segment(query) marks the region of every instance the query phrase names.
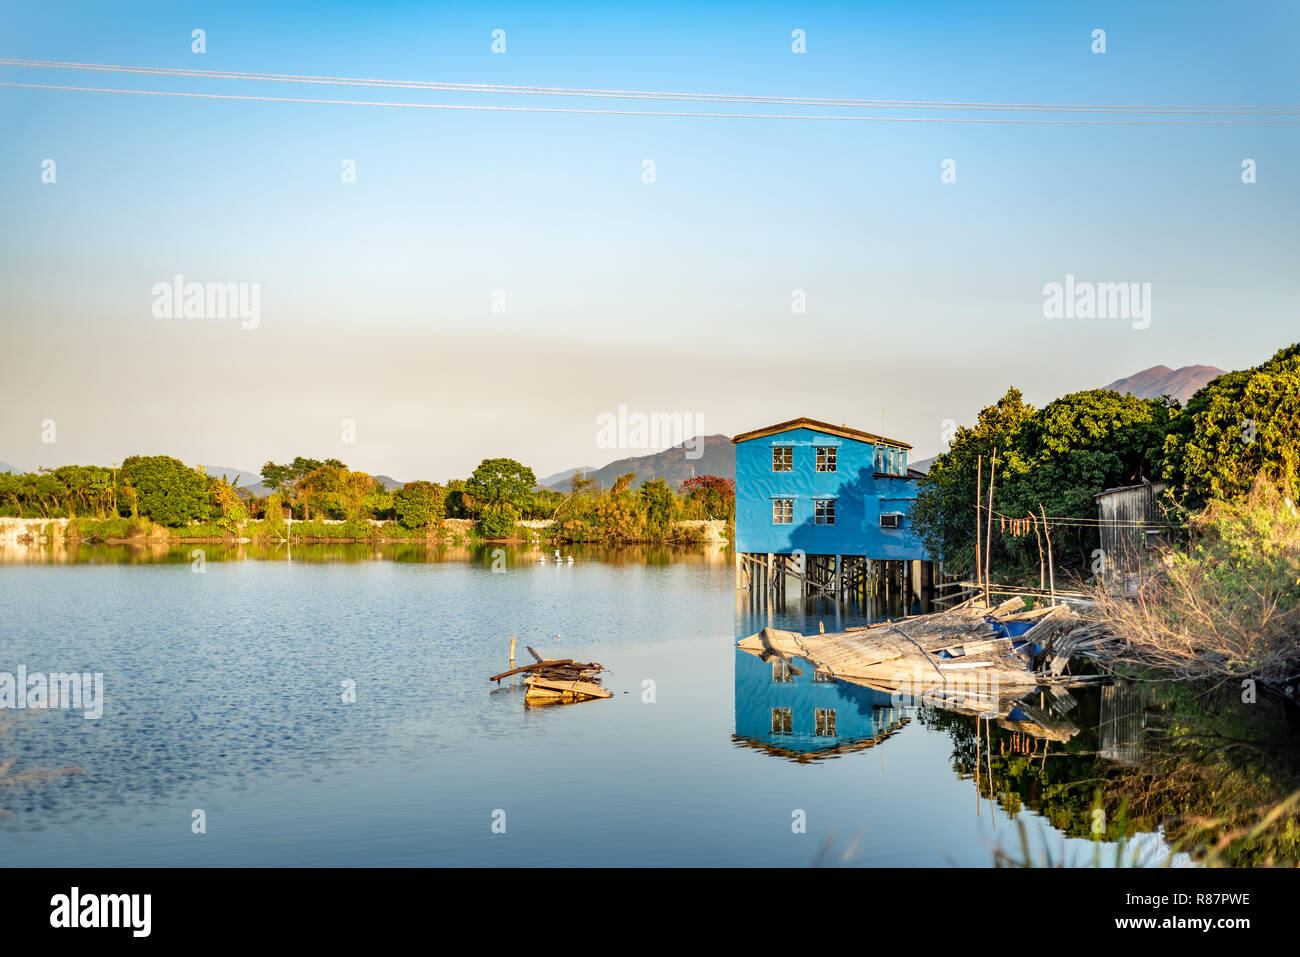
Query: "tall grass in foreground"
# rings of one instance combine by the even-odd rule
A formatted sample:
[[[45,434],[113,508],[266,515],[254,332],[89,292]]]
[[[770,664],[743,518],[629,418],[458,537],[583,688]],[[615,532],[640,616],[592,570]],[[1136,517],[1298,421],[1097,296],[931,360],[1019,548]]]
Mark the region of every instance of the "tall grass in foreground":
[[[1142,846],[1129,837],[1121,837],[1113,846],[1113,866],[1118,868],[1167,867],[1173,865],[1180,854],[1189,854],[1191,859],[1205,867],[1240,867],[1244,858],[1259,847],[1270,830],[1286,823],[1300,805],[1300,789],[1263,813],[1249,826],[1232,827],[1227,818],[1210,818],[1188,815],[1179,822],[1186,827],[1184,834],[1162,853],[1153,846]],[[1041,853],[1035,854],[1023,818],[1016,821],[1020,847],[1019,856],[1011,854],[999,843],[993,850],[994,867],[1002,868],[1101,867],[1107,860],[1099,843],[1089,861],[1067,860],[1063,838],[1055,858],[1044,831]]]

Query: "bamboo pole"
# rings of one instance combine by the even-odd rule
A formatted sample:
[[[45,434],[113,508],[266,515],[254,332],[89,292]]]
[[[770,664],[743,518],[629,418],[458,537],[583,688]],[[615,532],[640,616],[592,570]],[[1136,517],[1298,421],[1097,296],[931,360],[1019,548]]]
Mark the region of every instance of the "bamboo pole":
[[[1038,519],[1030,511],[1029,516],[1035,530],[1040,563],[1040,583],[1039,590],[1042,591],[1046,589],[1044,557],[1042,541],[1042,537],[1039,531]]]
[[[991,607],[991,596],[989,590],[991,582],[990,574],[991,552],[992,508],[994,488],[997,450],[995,446],[991,460],[990,483],[988,495],[988,507],[987,528],[984,546],[984,560],[985,602],[986,606]]]
[[[1040,507],[1044,528],[1044,532],[1047,542],[1047,550],[1048,564],[1051,598],[1051,603],[1054,607],[1056,603],[1054,580],[1054,562],[1052,554],[1052,549],[1050,537],[1050,529],[1048,525],[1044,509],[1040,502]]]
[[[980,579],[983,566],[981,543],[982,528],[981,524],[982,494],[982,454],[977,459],[977,490],[975,514],[976,546],[976,560],[975,577],[977,581]]]
[[[516,642],[516,636],[512,635],[510,639],[509,659],[510,667],[514,669]]]

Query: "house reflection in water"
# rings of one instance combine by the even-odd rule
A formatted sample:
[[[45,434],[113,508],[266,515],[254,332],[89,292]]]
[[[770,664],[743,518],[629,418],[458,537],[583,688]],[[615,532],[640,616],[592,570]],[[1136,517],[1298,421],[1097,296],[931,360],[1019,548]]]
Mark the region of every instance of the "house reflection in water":
[[[905,711],[894,706],[890,695],[816,673],[811,663],[801,659],[792,664],[776,658],[766,662],[737,648],[735,666],[735,732],[732,739],[740,746],[750,747],[802,763],[836,757],[846,753],[869,748],[897,732],[909,720]]]

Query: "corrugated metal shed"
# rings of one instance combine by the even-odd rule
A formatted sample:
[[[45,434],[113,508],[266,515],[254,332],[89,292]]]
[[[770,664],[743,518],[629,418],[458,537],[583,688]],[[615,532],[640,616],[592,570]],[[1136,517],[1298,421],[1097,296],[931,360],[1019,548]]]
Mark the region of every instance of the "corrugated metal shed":
[[[1094,496],[1098,510],[1100,542],[1108,570],[1131,572],[1136,570],[1146,553],[1168,541],[1165,515],[1158,503],[1159,497],[1168,485],[1163,482],[1146,483],[1108,489]]]

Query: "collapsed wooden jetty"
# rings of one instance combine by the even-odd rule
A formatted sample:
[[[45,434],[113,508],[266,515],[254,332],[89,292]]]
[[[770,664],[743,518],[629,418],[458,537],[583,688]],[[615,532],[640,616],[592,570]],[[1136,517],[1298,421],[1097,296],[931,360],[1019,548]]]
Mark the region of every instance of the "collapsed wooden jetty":
[[[526,687],[525,700],[530,703],[564,703],[587,700],[611,698],[613,693],[601,687],[599,675],[604,671],[602,664],[596,662],[580,663],[570,659],[545,659],[531,647],[526,647],[536,662],[489,677],[490,681],[500,682],[504,678],[519,674],[525,674],[524,683]]]
[[[1066,740],[1078,730],[1062,717],[1074,704],[1065,688],[1087,680],[1067,673],[1071,656],[1097,654],[1110,639],[1102,624],[1084,619],[1065,604],[1025,611],[1026,601],[1016,597],[992,608],[974,601],[944,612],[847,629],[843,632],[808,635],[769,627],[738,642],[738,648],[762,658],[805,659],[821,674],[892,694],[908,704],[925,704],[1015,723],[1016,730],[1055,740]]]

